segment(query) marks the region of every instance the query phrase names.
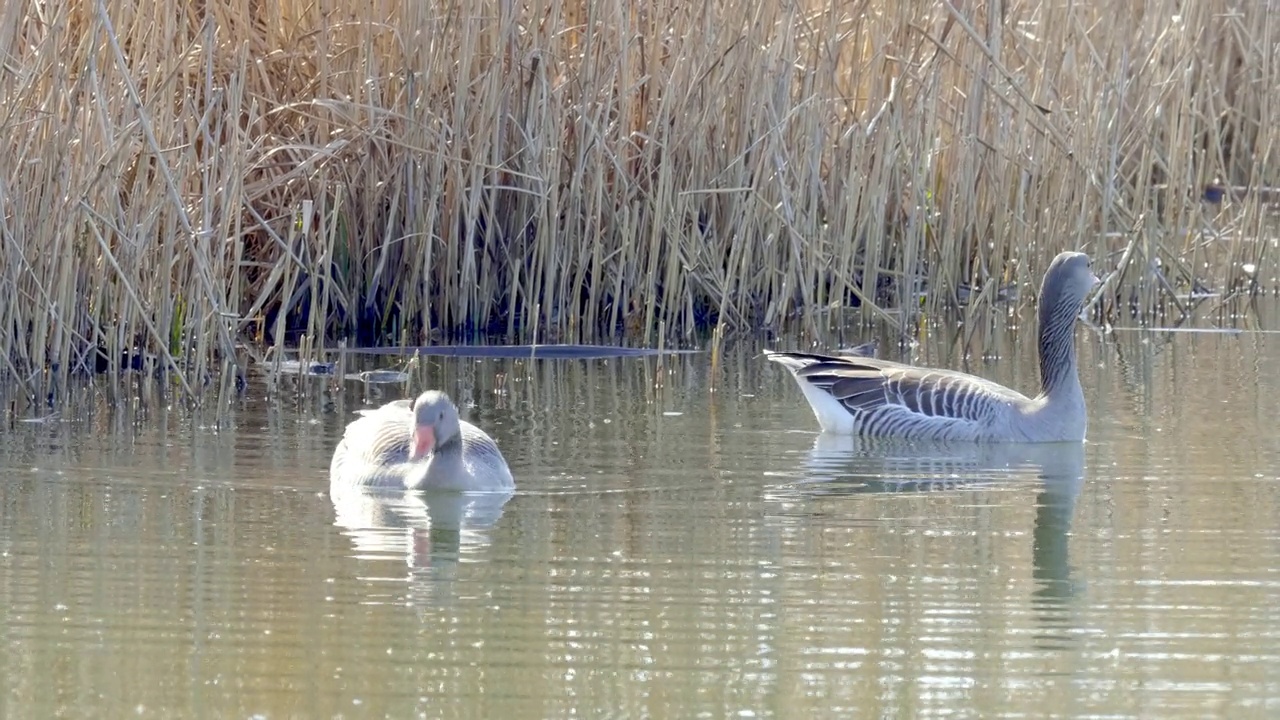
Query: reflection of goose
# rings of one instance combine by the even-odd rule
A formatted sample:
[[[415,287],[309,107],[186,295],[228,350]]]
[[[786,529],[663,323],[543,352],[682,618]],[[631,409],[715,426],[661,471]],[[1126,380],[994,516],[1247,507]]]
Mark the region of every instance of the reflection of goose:
[[[983,484],[1032,473],[1061,492],[1069,491],[1073,499],[1083,485],[1083,443],[986,443],[906,441],[897,439],[865,438],[818,433],[806,458],[804,476],[794,487],[806,493],[829,494],[948,489]]]
[[[807,498],[879,493],[941,491],[986,485],[1033,475],[1042,484],[1036,498],[1032,548],[1032,576],[1037,585],[1032,600],[1042,624],[1066,637],[1070,632],[1070,620],[1063,615],[1078,590],[1069,561],[1068,542],[1076,502],[1084,484],[1084,445],[1080,443],[946,443],[857,438],[818,433],[803,469],[804,478],[769,493],[771,499],[795,505]]]
[[[1044,277],[1039,298],[1039,344],[1041,392],[1033,398],[983,378],[954,370],[919,367],[874,358],[766,351],[767,358],[789,368],[824,431],[848,435],[970,441],[1023,442],[1083,441],[1087,425],[1085,402],[1078,375],[1073,330],[1086,296],[1099,283],[1083,253],[1063,252],[1053,259]]]
[[[1076,503],[1083,484],[1083,457],[1074,467],[1065,461],[1059,466],[1046,466],[1042,472],[1044,487],[1037,496],[1033,535],[1032,560],[1032,575],[1038,586],[1034,593],[1033,602],[1040,616],[1040,622],[1061,632],[1064,639],[1070,637],[1072,624],[1069,618],[1064,617],[1069,601],[1075,597],[1079,588],[1071,573],[1068,536],[1070,532]]]
[[[335,523],[351,538],[356,557],[403,557],[411,567],[430,565],[434,561],[456,561],[461,550],[482,548],[490,543],[488,532],[500,519],[514,491],[473,493],[444,491],[408,492],[351,487],[334,489],[330,494],[335,510]]]
[[[444,392],[425,391],[414,400],[396,400],[378,408],[359,411],[361,416],[348,425],[333,454],[330,470],[331,487],[373,487],[418,490],[434,489],[468,491],[509,489],[515,484],[504,457],[491,437],[478,427],[459,418],[457,407]]]

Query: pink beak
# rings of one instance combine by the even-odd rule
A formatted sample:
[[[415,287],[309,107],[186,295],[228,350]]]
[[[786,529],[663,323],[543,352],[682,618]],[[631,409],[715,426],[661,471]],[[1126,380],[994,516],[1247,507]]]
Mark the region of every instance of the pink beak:
[[[415,461],[420,459],[432,451],[435,442],[434,433],[434,429],[430,426],[415,426],[412,432],[412,442],[408,460]]]

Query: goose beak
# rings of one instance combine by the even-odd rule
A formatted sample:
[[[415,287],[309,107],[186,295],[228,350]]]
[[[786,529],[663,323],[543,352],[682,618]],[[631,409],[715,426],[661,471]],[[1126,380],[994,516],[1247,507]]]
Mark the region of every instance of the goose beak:
[[[422,458],[432,451],[435,442],[434,429],[430,426],[421,426],[415,426],[412,432],[412,439],[409,457],[409,461],[415,461]]]

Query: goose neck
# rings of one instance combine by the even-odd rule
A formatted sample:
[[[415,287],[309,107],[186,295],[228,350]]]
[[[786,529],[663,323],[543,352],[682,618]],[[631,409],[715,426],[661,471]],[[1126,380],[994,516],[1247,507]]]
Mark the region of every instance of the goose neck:
[[[1039,316],[1039,362],[1043,396],[1052,397],[1063,391],[1079,387],[1076,352],[1073,334],[1075,317],[1079,310],[1073,303],[1058,302],[1041,306]]]

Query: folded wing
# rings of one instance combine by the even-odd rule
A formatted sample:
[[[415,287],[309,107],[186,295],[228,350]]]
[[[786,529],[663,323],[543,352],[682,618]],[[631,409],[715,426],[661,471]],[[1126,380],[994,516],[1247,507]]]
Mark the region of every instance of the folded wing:
[[[938,438],[961,437],[978,434],[1017,404],[1029,402],[1026,397],[1001,385],[962,372],[923,368],[878,359],[845,355],[833,356],[803,353],[773,353],[771,358],[791,368],[800,381],[828,394],[853,416],[859,432],[865,435],[901,435]]]

